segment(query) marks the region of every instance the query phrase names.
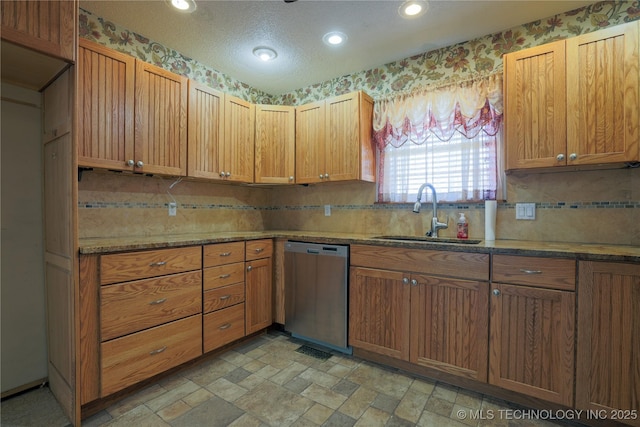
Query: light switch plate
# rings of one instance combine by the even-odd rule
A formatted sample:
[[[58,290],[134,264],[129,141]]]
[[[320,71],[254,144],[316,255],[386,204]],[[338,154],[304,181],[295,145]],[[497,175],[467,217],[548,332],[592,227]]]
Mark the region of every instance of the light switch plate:
[[[331,206],[329,205],[324,205],[324,215],[327,216],[331,216]]]
[[[535,220],[535,214],[536,208],[535,203],[516,203],[516,220]]]

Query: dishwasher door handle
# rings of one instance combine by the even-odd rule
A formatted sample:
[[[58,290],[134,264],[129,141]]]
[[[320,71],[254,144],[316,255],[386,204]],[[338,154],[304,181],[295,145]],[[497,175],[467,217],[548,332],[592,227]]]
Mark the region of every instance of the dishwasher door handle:
[[[320,253],[320,251],[319,250],[311,249],[307,249],[306,253],[311,254],[319,255]]]

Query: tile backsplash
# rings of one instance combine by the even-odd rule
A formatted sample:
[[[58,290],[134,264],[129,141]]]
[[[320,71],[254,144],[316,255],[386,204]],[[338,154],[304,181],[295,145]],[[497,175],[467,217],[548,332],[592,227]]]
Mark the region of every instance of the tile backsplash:
[[[424,234],[430,228],[431,210],[426,208],[419,214],[412,213],[412,204],[375,204],[376,185],[371,183],[332,183],[303,186],[263,187],[182,180],[167,192],[176,179],[106,172],[84,172],[79,185],[79,237],[136,236],[228,231],[293,230],[416,235]],[[611,170],[512,174],[507,176],[507,200],[498,204],[495,238],[542,241],[640,245],[640,169],[615,169]],[[438,207],[440,221],[448,220],[449,228],[439,232],[442,237],[455,237],[455,222],[459,212],[464,212],[469,222],[470,238],[484,238],[484,204],[457,204],[441,203]],[[515,220],[515,204],[520,202],[536,203],[536,220],[530,221]],[[178,207],[176,217],[168,216],[168,203],[175,199]],[[325,216],[324,205],[331,205],[331,216]]]

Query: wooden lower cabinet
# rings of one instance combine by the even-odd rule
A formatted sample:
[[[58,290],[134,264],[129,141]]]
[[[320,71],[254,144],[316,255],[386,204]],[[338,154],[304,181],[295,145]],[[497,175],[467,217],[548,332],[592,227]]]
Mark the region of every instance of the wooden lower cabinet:
[[[495,254],[492,258],[492,289],[490,301],[489,378],[490,384],[548,401],[570,406],[574,405],[575,354],[576,260],[568,259]]]
[[[409,360],[409,338],[410,314],[408,308],[410,304],[410,291],[408,279],[405,284],[405,275],[401,272],[358,267],[351,267],[350,272],[349,297],[349,345],[355,347],[403,360]]]
[[[489,282],[460,280],[419,275],[412,275],[411,298],[411,333],[410,362],[430,368],[436,369],[483,382],[487,380],[488,336],[488,306]]]
[[[202,275],[201,271],[183,273],[105,286],[100,288],[100,307],[101,337],[103,341],[111,339],[185,317],[200,313],[202,309],[201,291],[202,287]]]
[[[203,315],[203,325],[204,329],[203,346],[205,353],[214,350],[245,336],[245,304],[241,303]]]
[[[490,320],[490,362],[489,383],[511,390],[549,401],[569,406],[573,406],[575,313],[575,293],[572,292],[504,284],[493,284]]]
[[[272,277],[272,259],[270,257],[246,262],[246,309],[245,318],[247,335],[268,327],[273,323],[273,312],[272,308],[273,304]]]
[[[611,414],[616,414],[619,420],[632,426],[640,426],[640,265],[620,263],[580,261],[579,266],[578,321],[576,394],[576,405],[578,409],[598,411],[604,411],[611,420]]]
[[[101,395],[105,396],[172,368],[197,357],[202,354],[202,316],[199,314],[140,332],[101,343]]]
[[[485,281],[467,280],[373,268],[375,261],[372,256],[380,251],[388,252],[390,248],[352,247],[352,263],[368,264],[366,267],[355,266],[350,269],[349,313],[349,346],[365,350],[444,372],[485,382],[487,375],[488,296],[489,283]],[[397,249],[392,253],[386,253],[394,259],[402,259],[403,249]],[[437,254],[434,259],[435,268],[446,268]],[[451,253],[448,258],[454,262],[466,254]],[[485,261],[485,275],[488,279],[488,257]],[[415,260],[404,259],[415,267]]]

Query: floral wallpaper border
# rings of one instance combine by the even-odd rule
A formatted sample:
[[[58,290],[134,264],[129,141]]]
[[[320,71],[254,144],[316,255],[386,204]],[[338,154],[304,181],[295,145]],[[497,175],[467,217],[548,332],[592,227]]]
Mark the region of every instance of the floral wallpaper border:
[[[375,99],[384,98],[398,92],[410,91],[424,86],[466,79],[479,74],[490,74],[502,71],[502,55],[511,52],[586,33],[640,19],[640,0],[614,0],[599,2],[541,20],[534,21],[511,29],[435,50],[370,69],[322,82],[278,96],[267,94],[143,36],[80,9],[79,24],[79,36],[94,41],[194,80],[213,88],[257,104],[298,105],[357,90],[364,90]]]

